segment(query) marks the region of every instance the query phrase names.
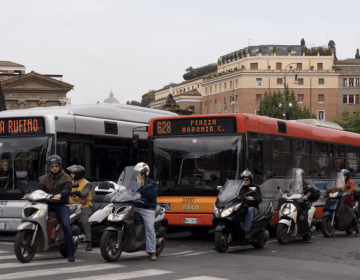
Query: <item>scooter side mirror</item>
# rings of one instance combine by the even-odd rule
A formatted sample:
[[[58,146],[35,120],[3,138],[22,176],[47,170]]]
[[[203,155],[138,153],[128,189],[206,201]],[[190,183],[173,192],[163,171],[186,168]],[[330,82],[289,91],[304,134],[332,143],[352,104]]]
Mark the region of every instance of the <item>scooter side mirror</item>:
[[[143,189],[146,190],[150,190],[154,187],[153,186],[152,184],[148,184],[144,186]]]
[[[217,190],[222,191],[220,190],[224,187],[222,186],[217,186]]]

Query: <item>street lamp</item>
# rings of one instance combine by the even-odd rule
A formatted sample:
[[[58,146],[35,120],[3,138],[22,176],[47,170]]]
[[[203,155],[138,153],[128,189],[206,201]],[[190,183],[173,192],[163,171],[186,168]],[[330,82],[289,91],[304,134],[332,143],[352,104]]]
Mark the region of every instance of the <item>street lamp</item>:
[[[284,94],[283,92],[284,97],[284,101],[283,106],[281,103],[276,107],[284,112],[283,113],[284,120],[286,120],[286,113],[287,111],[291,111],[292,107],[292,103],[289,103],[287,107],[286,104],[286,75],[291,72],[294,73],[295,73],[295,79],[294,84],[298,84],[297,75],[297,74],[300,70],[291,70],[291,68],[289,72],[286,72],[287,67],[293,64],[297,64],[295,63],[290,63],[285,67],[284,74]],[[297,71],[299,71],[298,72],[294,72]]]

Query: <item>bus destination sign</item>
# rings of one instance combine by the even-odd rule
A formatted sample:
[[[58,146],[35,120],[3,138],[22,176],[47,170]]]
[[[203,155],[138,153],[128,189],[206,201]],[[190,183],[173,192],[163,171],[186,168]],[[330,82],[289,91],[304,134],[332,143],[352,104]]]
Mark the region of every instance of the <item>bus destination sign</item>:
[[[33,117],[29,118],[23,117],[19,117],[15,118],[12,118],[0,119],[0,135],[6,135],[10,134],[15,135],[36,134],[40,134],[45,133],[45,122],[44,118],[40,117]]]
[[[211,134],[232,133],[236,132],[236,121],[235,117],[215,117],[210,118],[191,118],[177,119],[163,120],[155,121],[154,126],[154,135],[158,136],[167,135],[176,135],[199,134]]]

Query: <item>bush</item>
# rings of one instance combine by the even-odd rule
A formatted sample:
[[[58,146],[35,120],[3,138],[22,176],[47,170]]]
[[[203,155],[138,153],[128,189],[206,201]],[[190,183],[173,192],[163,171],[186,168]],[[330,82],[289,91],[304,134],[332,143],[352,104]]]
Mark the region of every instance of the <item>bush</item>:
[[[188,80],[196,78],[195,77],[195,70],[196,72],[196,77],[200,77],[208,74],[212,72],[214,72],[218,70],[218,65],[216,64],[212,65],[208,65],[200,68],[194,69],[193,69],[187,73],[183,75],[184,80]]]
[[[269,71],[271,67],[269,64],[268,67]]]

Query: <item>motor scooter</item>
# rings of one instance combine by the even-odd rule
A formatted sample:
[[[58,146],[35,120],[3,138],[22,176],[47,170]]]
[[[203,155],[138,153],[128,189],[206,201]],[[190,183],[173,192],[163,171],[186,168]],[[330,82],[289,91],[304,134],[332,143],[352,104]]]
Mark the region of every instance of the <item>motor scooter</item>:
[[[48,194],[41,190],[36,190],[29,194],[27,194],[25,199],[29,201],[24,207],[22,214],[22,223],[17,227],[18,232],[15,239],[14,246],[15,255],[20,262],[25,263],[30,262],[34,257],[36,252],[49,251],[50,247],[57,247],[63,257],[68,257],[65,241],[65,236],[56,213],[52,211],[48,211],[48,203],[54,204],[58,201],[53,200],[53,195]],[[72,229],[74,246],[74,254],[78,245],[80,231],[79,227],[74,224],[81,212],[81,204],[75,204],[71,205],[67,205],[70,209],[70,224]],[[73,187],[78,187],[78,184],[73,184]],[[66,183],[61,181],[57,185]]]
[[[239,197],[240,190],[243,185],[243,181],[232,180],[228,180],[222,188],[214,205],[214,213],[212,222],[215,228],[215,236],[214,240],[215,244],[215,249],[220,253],[224,253],[228,250],[229,246],[240,246],[253,245],[255,249],[260,249],[264,247],[269,238],[269,233],[266,229],[273,217],[274,211],[271,203],[265,202],[259,204],[259,213],[253,217],[251,228],[248,234],[244,235],[242,228],[248,209],[245,201],[245,197]],[[253,189],[244,196],[251,196],[256,189]]]
[[[342,197],[346,197],[348,193],[345,193],[345,190],[348,190],[352,187],[348,185],[344,189],[340,189],[337,187],[343,187],[345,184],[342,173],[334,173],[331,178],[334,180],[331,181],[326,189],[327,193],[327,199],[324,206],[323,215],[321,223],[321,228],[322,232],[325,237],[330,237],[334,235],[335,230],[344,231],[348,234],[353,234],[353,228],[351,223],[355,214],[353,207],[346,207],[345,203],[342,201]]]
[[[113,262],[117,260],[123,251],[128,253],[135,252],[146,249],[146,243],[145,226],[141,215],[134,210],[134,202],[142,202],[140,193],[129,190],[125,190],[114,194],[114,202],[110,213],[107,218],[109,225],[104,231],[101,238],[100,245],[101,254],[106,261]],[[155,219],[156,249],[156,256],[160,255],[164,248],[165,244],[165,236],[168,225],[167,219],[165,217],[165,205],[158,204],[156,208]],[[153,186],[150,184],[143,187],[146,190],[150,190]]]

